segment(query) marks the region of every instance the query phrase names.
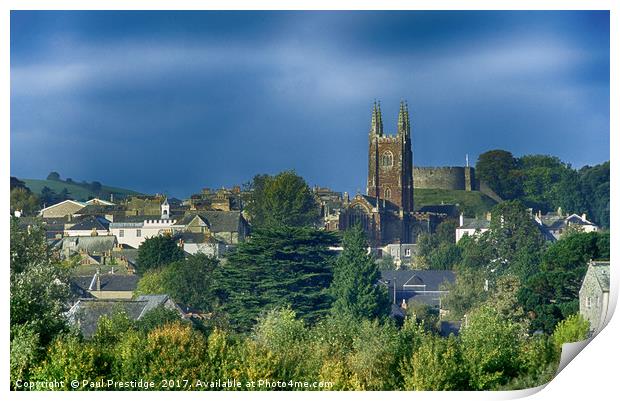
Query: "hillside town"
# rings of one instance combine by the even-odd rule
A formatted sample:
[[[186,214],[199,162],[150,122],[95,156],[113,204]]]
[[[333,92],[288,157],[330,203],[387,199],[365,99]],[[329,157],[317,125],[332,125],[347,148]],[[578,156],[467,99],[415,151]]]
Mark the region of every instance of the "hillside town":
[[[413,316],[442,338],[457,336],[469,323],[469,312],[462,299],[464,290],[492,294],[513,281],[518,275],[497,275],[496,270],[506,268],[506,263],[493,260],[473,271],[459,267],[469,246],[482,247],[509,224],[514,232],[500,241],[514,241],[513,235],[526,235],[524,242],[539,241],[537,247],[552,248],[567,236],[574,240],[576,235],[596,235],[603,230],[583,213],[565,213],[562,209],[542,211],[505,201],[477,176],[474,167],[439,169],[416,181],[411,155],[410,122],[406,103],[401,102],[396,135],[384,134],[380,104],[375,103],[372,110],[369,143],[369,168],[366,193],[352,195],[317,186],[310,188],[292,172],[278,176],[302,182],[297,191],[307,192],[308,201],[305,212],[311,217],[303,224],[317,231],[345,237],[344,243],[332,242],[328,249],[339,259],[348,254],[346,232],[358,230],[365,238],[358,245],[372,268],[361,278],[384,293],[389,318],[400,323]],[[64,319],[87,339],[97,335],[100,319],[111,318],[121,309],[129,320],[140,321],[151,312],[164,309],[185,320],[211,326],[219,309],[202,301],[149,288],[145,257],[147,246],[158,238],[168,242],[172,248],[159,248],[160,259],[179,254],[170,261],[196,257],[208,257],[224,272],[244,251],[237,252],[238,247],[253,243],[254,229],[262,230],[267,223],[275,215],[260,216],[260,175],[253,184],[242,190],[240,186],[214,190],[206,188],[184,200],[162,195],[131,195],[121,199],[66,199],[34,211],[30,216],[16,208],[12,208],[17,230],[42,230],[51,257],[72,267],[69,277],[71,293],[65,304]],[[576,278],[580,284],[577,309],[592,333],[599,329],[606,316],[609,298],[609,260],[590,260],[583,276]],[[477,192],[493,200],[496,206],[479,215],[464,216],[468,209],[461,204],[427,204],[417,207],[414,202],[416,183],[426,190]],[[541,321],[529,329],[541,333],[554,328],[559,317],[543,317],[534,309],[529,313]],[[463,174],[462,180],[446,180],[446,175],[438,172]],[[186,272],[188,279],[206,279],[196,270]],[[152,267],[164,270],[167,263],[158,260]],[[529,274],[536,274],[536,266],[525,266]],[[170,283],[162,283],[157,289],[170,288]],[[284,222],[299,211],[282,217]],[[596,255],[609,255],[602,248]],[[424,169],[417,168],[417,173],[424,176]],[[249,302],[247,296],[241,296],[241,302]],[[298,196],[297,192],[284,196]]]

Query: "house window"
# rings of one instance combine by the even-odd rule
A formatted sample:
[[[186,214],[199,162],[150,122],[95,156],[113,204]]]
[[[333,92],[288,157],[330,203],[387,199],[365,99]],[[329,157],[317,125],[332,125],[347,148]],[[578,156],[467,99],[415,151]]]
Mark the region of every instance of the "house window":
[[[124,237],[124,230],[120,229],[122,230],[119,230],[119,237]]]
[[[137,229],[136,232],[136,237],[141,237],[141,229]]]
[[[387,199],[391,199],[391,190],[390,188],[386,188],[384,192],[384,198]]]
[[[389,151],[387,151],[383,153],[381,159],[381,166],[384,167],[388,168],[393,166],[393,154]]]
[[[585,301],[585,305],[587,309],[590,309],[591,307],[591,299],[590,297],[586,297]]]
[[[411,249],[407,248],[405,250],[405,257],[410,257],[411,255]]]

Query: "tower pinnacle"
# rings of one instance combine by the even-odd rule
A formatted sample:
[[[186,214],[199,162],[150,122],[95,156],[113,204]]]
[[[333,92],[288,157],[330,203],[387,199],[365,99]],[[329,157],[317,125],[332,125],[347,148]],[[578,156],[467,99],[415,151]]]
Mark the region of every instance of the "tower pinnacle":
[[[379,136],[383,135],[383,126],[381,110],[380,106],[380,102],[374,101],[373,105],[370,134],[373,135],[379,135]]]

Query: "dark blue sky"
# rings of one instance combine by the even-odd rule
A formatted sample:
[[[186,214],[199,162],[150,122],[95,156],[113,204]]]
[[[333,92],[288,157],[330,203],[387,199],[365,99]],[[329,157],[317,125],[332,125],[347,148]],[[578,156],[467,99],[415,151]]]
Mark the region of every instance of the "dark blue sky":
[[[500,147],[517,155],[538,153],[555,155],[577,167],[609,160],[609,12],[472,12],[62,12],[11,12],[11,175],[28,178],[44,178],[51,169],[75,180],[94,180],[147,192],[165,192],[184,197],[203,188],[228,186],[249,181],[254,174],[294,169],[309,182],[344,191],[364,190],[367,165],[367,136],[373,99],[382,100],[386,132],[396,130],[398,103],[402,98],[410,102],[415,165],[463,165],[466,152],[473,163],[483,151]]]

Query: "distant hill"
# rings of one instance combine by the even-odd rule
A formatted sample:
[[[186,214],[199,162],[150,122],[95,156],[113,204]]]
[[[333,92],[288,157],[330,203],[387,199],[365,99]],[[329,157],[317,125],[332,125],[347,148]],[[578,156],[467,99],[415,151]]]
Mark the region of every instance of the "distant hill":
[[[66,188],[69,193],[70,198],[80,201],[85,201],[91,198],[98,197],[109,201],[110,194],[113,194],[115,198],[124,198],[133,195],[141,195],[141,193],[131,190],[103,185],[102,186],[100,192],[95,192],[86,185],[80,185],[80,183],[68,183],[64,181],[29,179],[20,178],[33,193],[40,195],[42,189],[46,186],[58,194]]]
[[[498,203],[481,192],[477,191],[454,190],[434,189],[422,189],[414,188],[414,204],[416,209],[429,205],[450,204],[458,204],[465,216],[472,217],[478,216],[481,217]]]

